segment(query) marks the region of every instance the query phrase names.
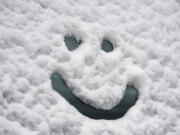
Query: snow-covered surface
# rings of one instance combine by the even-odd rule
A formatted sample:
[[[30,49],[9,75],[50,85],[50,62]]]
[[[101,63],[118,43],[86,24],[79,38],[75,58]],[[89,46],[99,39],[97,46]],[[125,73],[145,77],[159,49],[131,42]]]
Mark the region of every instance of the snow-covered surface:
[[[180,54],[180,2],[173,0],[76,0],[0,0],[0,135],[90,135],[180,135],[180,130]],[[123,118],[111,121],[105,120],[92,120],[82,115],[62,97],[52,89],[51,84],[50,75],[54,72],[59,72],[66,80],[77,96],[86,102],[97,108],[105,109],[109,109],[116,105],[120,100],[127,84],[133,84],[140,92],[140,96],[138,101],[135,106],[131,108]],[[64,36],[71,33],[84,42],[74,51],[68,51],[64,43]],[[109,40],[114,44],[114,50],[108,54],[100,49],[100,43],[104,37]]]

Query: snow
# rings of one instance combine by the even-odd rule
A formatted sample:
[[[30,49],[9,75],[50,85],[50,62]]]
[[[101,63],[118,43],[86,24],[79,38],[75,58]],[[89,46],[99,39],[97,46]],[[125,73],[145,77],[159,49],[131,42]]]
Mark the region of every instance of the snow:
[[[180,56],[180,2],[173,0],[94,0],[88,1],[80,0],[76,1],[72,0],[0,0],[0,104],[0,135],[21,135],[25,134],[30,135],[82,135],[86,134],[93,135],[151,135],[155,134],[160,135],[180,135],[180,64],[179,60]],[[110,109],[120,102],[127,84],[132,84],[140,91],[140,96],[135,106],[133,106],[123,118],[115,120],[96,120],[90,119],[82,115],[62,97],[52,89],[50,76],[53,72],[57,72],[62,75],[77,97],[97,108],[104,109]],[[66,47],[64,41],[64,37],[68,34],[72,34],[78,39],[82,40],[81,45],[73,51],[69,51]],[[114,51],[107,53],[101,50],[101,43],[104,38],[112,42],[114,46]]]

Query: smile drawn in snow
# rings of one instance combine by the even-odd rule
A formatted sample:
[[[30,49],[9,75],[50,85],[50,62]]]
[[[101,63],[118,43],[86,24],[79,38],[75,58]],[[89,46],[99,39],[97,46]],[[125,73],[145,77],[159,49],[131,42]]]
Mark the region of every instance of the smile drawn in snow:
[[[135,104],[138,99],[139,93],[137,89],[133,86],[131,85],[127,85],[123,97],[120,102],[116,106],[109,110],[96,109],[96,108],[90,105],[85,103],[73,94],[71,88],[70,90],[66,83],[66,82],[63,78],[59,73],[52,73],[50,79],[51,77],[52,88],[62,96],[66,99],[66,101],[70,103],[73,106],[82,114],[90,118],[95,119],[101,119],[112,120],[117,119],[123,117],[130,108]],[[80,45],[82,41],[77,41],[75,37],[73,36],[65,36],[64,41],[66,46],[69,51],[73,51],[74,50]],[[104,39],[101,44],[101,49],[105,51],[106,52],[110,52],[113,50],[113,46],[111,42],[105,39]]]

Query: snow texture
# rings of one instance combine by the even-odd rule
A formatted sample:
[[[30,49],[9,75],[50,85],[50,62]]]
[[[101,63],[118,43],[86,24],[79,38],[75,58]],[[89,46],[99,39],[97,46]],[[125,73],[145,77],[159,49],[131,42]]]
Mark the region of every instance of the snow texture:
[[[170,0],[75,0],[0,0],[0,108],[0,135],[104,135],[180,135],[180,130],[180,54],[180,1]],[[52,89],[50,75],[54,72],[58,72],[63,76],[75,95],[85,102],[97,108],[104,109],[110,109],[120,101],[127,84],[132,84],[139,90],[140,94],[138,102],[128,112],[123,118],[115,120],[95,120],[87,118],[81,114],[62,97]],[[64,42],[64,37],[68,34],[73,35],[78,39],[82,40],[81,45],[73,51],[68,51]],[[104,38],[112,42],[114,46],[114,51],[107,53],[101,50],[100,44]]]

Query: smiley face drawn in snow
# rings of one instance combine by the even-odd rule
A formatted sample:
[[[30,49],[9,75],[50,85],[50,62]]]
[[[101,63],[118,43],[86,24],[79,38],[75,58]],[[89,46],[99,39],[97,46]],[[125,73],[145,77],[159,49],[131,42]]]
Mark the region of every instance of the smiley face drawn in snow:
[[[130,108],[135,104],[138,99],[139,95],[139,91],[132,85],[127,85],[124,92],[123,96],[118,104],[113,107],[109,109],[102,109],[96,108],[83,101],[77,96],[74,94],[73,93],[73,88],[69,88],[66,82],[63,78],[59,73],[56,72],[51,75],[52,86],[55,91],[56,91],[62,96],[82,114],[90,118],[95,119],[105,119],[110,120],[119,118],[123,117]],[[69,51],[72,51],[76,49],[82,42],[81,40],[78,41],[73,35],[67,36],[65,36],[64,41],[66,46]],[[109,41],[105,39],[104,38],[101,44],[101,49],[107,53],[113,51],[113,44]]]

